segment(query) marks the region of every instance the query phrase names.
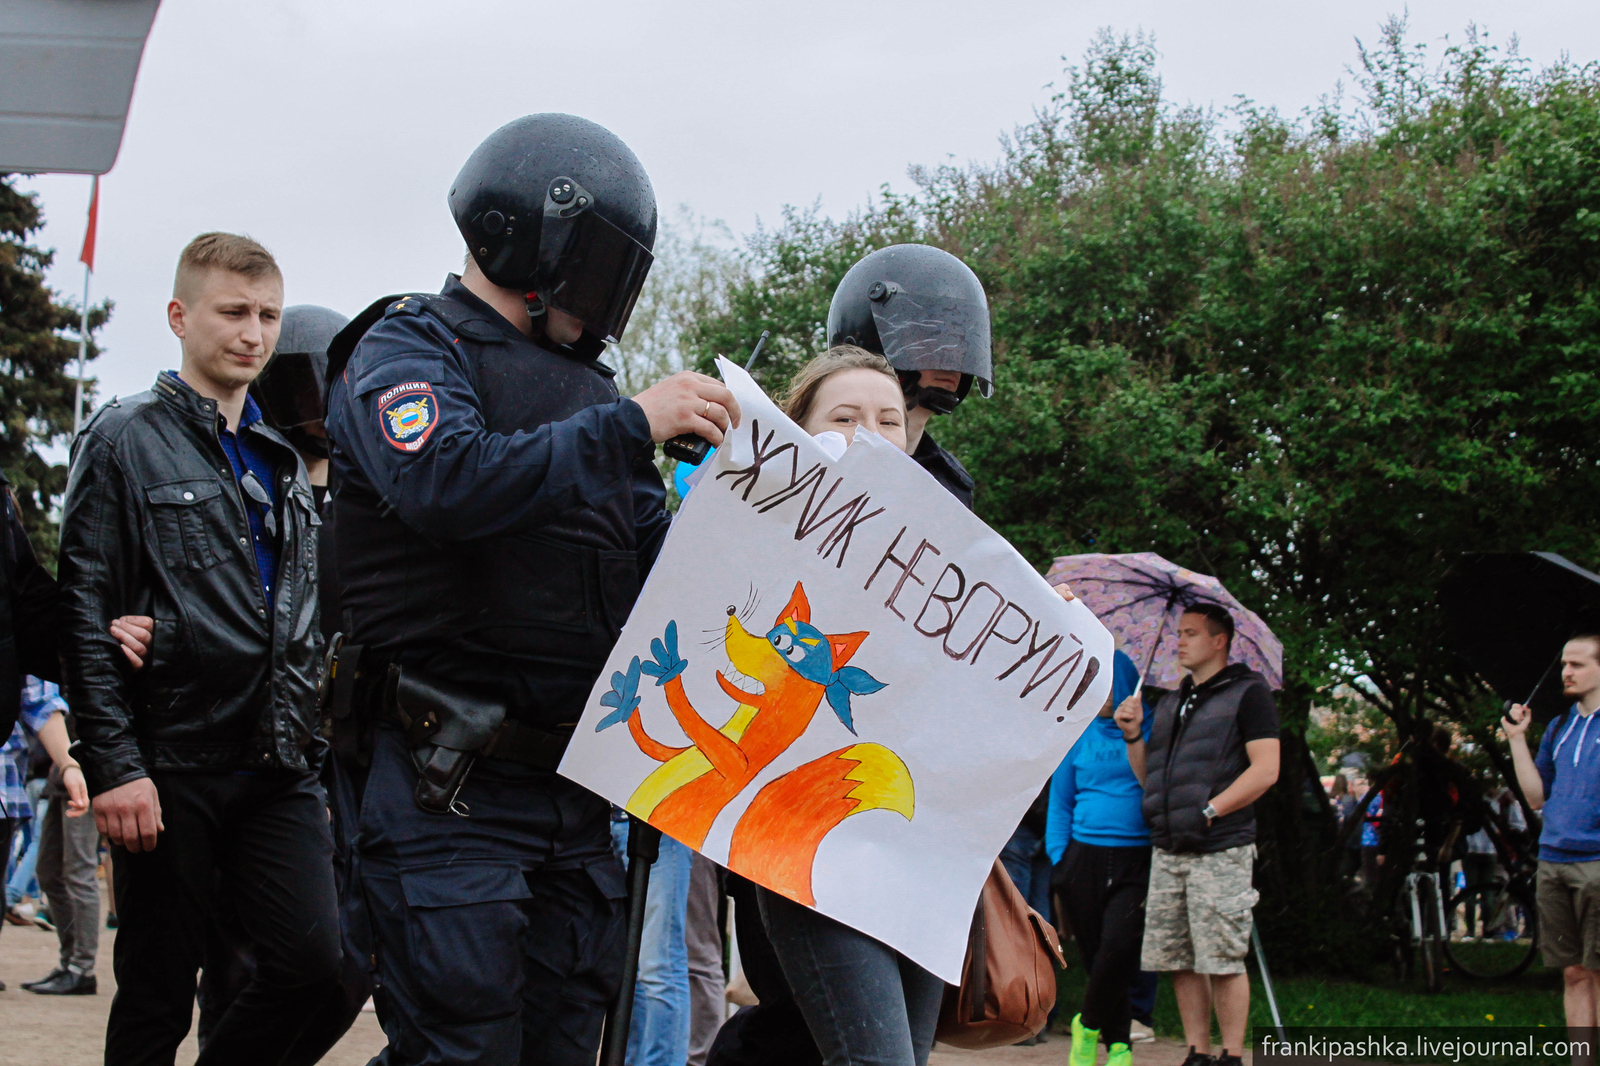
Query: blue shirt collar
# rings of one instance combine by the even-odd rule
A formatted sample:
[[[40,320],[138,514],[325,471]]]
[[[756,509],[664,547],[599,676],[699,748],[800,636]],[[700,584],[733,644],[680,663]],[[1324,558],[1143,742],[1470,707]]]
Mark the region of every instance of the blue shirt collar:
[[[241,430],[262,419],[263,415],[254,398],[247,391],[238,427]],[[162,372],[175,386],[180,387],[195,395],[200,395],[187,383],[182,380],[177,371],[168,369]]]

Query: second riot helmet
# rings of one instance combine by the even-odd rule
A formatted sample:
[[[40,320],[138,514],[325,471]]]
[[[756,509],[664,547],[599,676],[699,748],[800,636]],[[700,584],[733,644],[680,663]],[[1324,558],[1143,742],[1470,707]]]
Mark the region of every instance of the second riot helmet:
[[[346,317],[326,307],[304,304],[285,308],[275,352],[265,368],[251,385],[250,392],[260,407],[267,424],[284,433],[298,450],[319,456],[326,456],[326,440],[307,431],[308,424],[321,421],[325,412],[324,391],[328,347],[333,338],[349,322]]]
[[[941,249],[919,244],[901,244],[874,251],[855,264],[842,279],[832,299],[827,320],[828,345],[853,344],[884,355],[899,373],[908,398],[940,413],[949,413],[976,381],[981,395],[992,394],[990,318],[985,292],[976,274],[959,259]],[[957,391],[921,388],[915,383],[923,370],[951,371],[963,375]]]
[[[497,129],[472,153],[451,187],[449,202],[455,222],[481,272],[495,285],[536,295],[539,301],[580,319],[591,334],[609,343],[620,340],[652,263],[657,224],[656,201],[651,183],[633,152],[611,132],[591,121],[565,114],[548,113],[525,116]]]

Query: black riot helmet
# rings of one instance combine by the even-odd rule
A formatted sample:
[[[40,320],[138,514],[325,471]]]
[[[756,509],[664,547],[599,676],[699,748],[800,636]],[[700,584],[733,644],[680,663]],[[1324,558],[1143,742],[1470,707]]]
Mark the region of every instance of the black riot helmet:
[[[950,413],[976,382],[982,396],[992,395],[990,318],[985,293],[979,279],[962,261],[941,249],[919,244],[901,244],[874,251],[855,264],[845,275],[832,298],[827,321],[828,345],[853,344],[884,355],[898,372],[909,406],[922,406],[936,413]],[[962,375],[957,391],[919,386],[922,370],[954,371]]]
[[[578,318],[597,339],[614,343],[620,339],[652,263],[657,224],[656,200],[651,183],[633,152],[615,135],[593,122],[570,115],[549,113],[524,116],[496,130],[474,151],[452,185],[448,200],[455,222],[480,270],[494,285],[529,293],[531,314],[548,304]]]
[[[284,308],[277,344],[272,358],[250,387],[250,393],[260,407],[267,424],[282,432],[299,451],[323,458],[327,457],[326,439],[308,432],[307,425],[323,420],[325,408],[324,383],[328,359],[327,350],[334,337],[349,321],[345,316],[325,307],[303,304]]]

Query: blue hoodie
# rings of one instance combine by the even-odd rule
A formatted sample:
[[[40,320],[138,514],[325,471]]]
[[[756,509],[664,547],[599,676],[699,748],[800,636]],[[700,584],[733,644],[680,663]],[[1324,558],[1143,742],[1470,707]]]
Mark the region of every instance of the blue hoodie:
[[[1060,862],[1073,838],[1096,846],[1119,847],[1149,845],[1150,838],[1141,810],[1143,791],[1129,764],[1121,730],[1111,718],[1094,718],[1051,778],[1045,846],[1052,864]],[[1114,656],[1112,700],[1114,708],[1139,688],[1139,668],[1119,649]],[[1154,705],[1145,700],[1142,730],[1148,743],[1154,716]]]
[[[1539,859],[1546,862],[1571,863],[1600,860],[1600,710],[1587,716],[1578,713],[1576,703],[1566,714],[1550,723],[1543,736],[1535,762],[1544,786],[1546,800],[1543,810],[1544,823],[1540,838]]]

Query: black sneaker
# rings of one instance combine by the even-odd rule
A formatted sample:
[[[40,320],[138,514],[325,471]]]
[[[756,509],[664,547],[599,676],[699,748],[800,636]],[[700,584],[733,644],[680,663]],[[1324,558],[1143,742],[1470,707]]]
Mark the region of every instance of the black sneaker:
[[[47,995],[97,995],[97,980],[95,976],[78,974],[69,970],[60,973],[50,980],[33,984],[28,990],[36,994]]]
[[[1182,1066],[1216,1066],[1217,1060],[1213,1055],[1198,1052],[1192,1044]]]
[[[1226,1049],[1222,1049],[1221,1053],[1214,1058],[1214,1066],[1242,1066],[1242,1060],[1240,1056],[1230,1054]]]
[[[61,967],[57,967],[43,978],[33,981],[21,983],[20,987],[25,990],[30,990],[36,985],[45,984],[54,980],[60,975],[69,971]]]

